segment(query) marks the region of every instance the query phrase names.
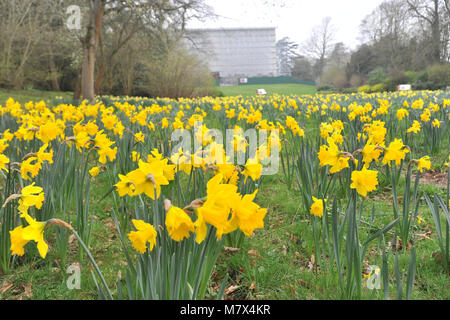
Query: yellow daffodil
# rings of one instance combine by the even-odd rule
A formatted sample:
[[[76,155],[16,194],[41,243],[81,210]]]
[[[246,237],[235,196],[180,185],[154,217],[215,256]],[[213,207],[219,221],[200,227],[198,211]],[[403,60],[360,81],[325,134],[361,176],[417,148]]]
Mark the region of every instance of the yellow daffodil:
[[[128,176],[129,175],[126,176],[119,174],[119,178],[120,180],[115,186],[120,197],[122,197],[126,195],[133,196],[136,188],[135,185]]]
[[[254,159],[248,159],[246,164],[244,170],[243,174],[247,177],[252,177],[250,178],[254,181],[256,181],[261,178],[262,170],[263,166]]]
[[[93,167],[93,168],[89,170],[89,174],[93,177],[95,177],[100,173],[101,169],[100,167]]]
[[[329,138],[328,141],[329,146],[325,145],[321,146],[318,155],[320,162],[320,166],[322,167],[327,165],[331,165],[330,173],[335,173],[339,172],[345,168],[349,168],[349,158],[342,156],[342,152],[338,148],[334,140]]]
[[[229,232],[232,221],[230,218],[230,213],[232,206],[240,200],[240,196],[237,192],[238,186],[227,184],[222,184],[223,178],[223,174],[218,174],[209,181],[207,185],[207,199],[203,206],[197,210],[204,222],[208,223],[216,228],[216,235],[218,239],[221,239],[222,235]]]
[[[23,161],[21,165],[21,175],[22,179],[30,181],[37,176],[42,167],[41,163],[39,162],[37,157],[29,157],[29,158]],[[31,173],[31,178],[30,176]]]
[[[161,162],[157,161],[150,163],[140,160],[138,169],[131,172],[126,177],[132,181],[135,187],[134,195],[138,195],[144,193],[153,200],[158,199],[161,191],[161,185],[168,185],[169,183],[168,179],[164,176],[164,167]]]
[[[364,168],[360,171],[353,171],[351,177],[352,183],[350,187],[353,189],[356,189],[359,194],[365,197],[367,196],[367,193],[376,190],[376,186],[378,185],[378,172],[376,171],[366,169],[368,168]]]
[[[11,247],[12,255],[24,256],[24,247],[29,241],[33,241],[37,243],[37,247],[41,257],[45,260],[48,250],[48,245],[44,239],[44,230],[47,224],[46,222],[39,222],[32,218],[32,217],[25,213],[20,216],[26,219],[28,226],[24,228],[20,226],[11,231],[10,230],[11,243]]]
[[[137,143],[145,143],[145,135],[141,132],[139,132],[134,135],[134,142]]]
[[[420,132],[421,128],[421,124],[418,121],[414,120],[413,124],[407,131],[407,133],[416,133]]]
[[[41,208],[45,199],[45,195],[42,187],[36,186],[34,182],[30,185],[25,187],[21,190],[21,196],[19,200],[19,205],[18,209],[22,214],[26,214],[28,212],[28,208],[32,207],[36,207],[37,209]]]
[[[8,172],[8,170],[6,166],[6,165],[10,163],[10,161],[8,157],[2,154],[0,154],[0,171],[2,170],[6,170],[4,171]]]
[[[133,247],[139,252],[143,254],[147,251],[147,241],[150,245],[149,250],[152,251],[155,245],[156,245],[156,241],[157,233],[154,226],[141,220],[137,220],[133,219],[132,222],[137,231],[131,231],[128,235],[128,237],[132,243]]]
[[[238,225],[240,230],[248,237],[251,237],[253,234],[255,229],[264,229],[264,218],[267,213],[267,209],[260,208],[260,206],[253,202],[258,190],[257,190],[252,194],[244,195],[240,201],[235,204],[233,210],[233,214],[237,219],[235,226]],[[230,227],[233,229],[233,226]]]
[[[24,247],[29,241],[30,240],[25,240],[23,236],[23,228],[24,227],[20,226],[9,232],[10,233],[10,237],[11,247],[10,246],[11,254],[14,255],[22,256],[25,254]]]
[[[324,208],[324,203],[328,200],[320,200],[314,197],[312,197],[313,199],[313,204],[311,205],[310,212],[313,215],[318,217],[322,217],[323,216]]]
[[[190,238],[190,232],[194,232],[194,224],[189,216],[186,212],[179,208],[174,206],[171,206],[167,213],[165,222],[169,235],[174,241],[178,242],[182,241],[186,238]]]
[[[44,151],[48,148],[48,144],[44,144],[39,150],[36,154],[37,160],[40,163],[42,163],[46,161],[50,163],[51,164],[53,164],[53,150],[49,150],[51,151],[47,153]]]
[[[394,160],[396,165],[400,165],[401,161],[404,160],[406,155],[409,151],[409,150],[403,143],[401,139],[396,139],[392,142],[391,142],[388,148],[386,148],[384,157],[382,162],[383,164],[387,164],[390,166],[391,162]]]
[[[423,172],[424,169],[426,169],[430,170],[431,168],[431,163],[430,158],[429,156],[425,156],[421,158],[417,161],[418,166],[418,170],[421,172]]]

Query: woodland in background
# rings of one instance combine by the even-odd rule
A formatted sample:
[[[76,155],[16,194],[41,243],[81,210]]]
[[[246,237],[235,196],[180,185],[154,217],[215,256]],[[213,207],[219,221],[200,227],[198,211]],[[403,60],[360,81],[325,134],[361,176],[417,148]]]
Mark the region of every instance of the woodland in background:
[[[362,21],[360,26],[361,44],[353,53],[341,42],[337,42],[335,37],[336,29],[330,18],[325,18],[320,25],[314,27],[308,40],[300,46],[298,51],[291,49],[295,48],[295,44],[283,38],[285,51],[290,52],[290,63],[292,76],[305,80],[315,80],[320,84],[319,89],[344,91],[348,93],[356,91],[365,92],[396,90],[397,85],[408,83],[413,84],[413,89],[420,90],[427,89],[431,90],[442,89],[450,85],[450,0],[389,0],[384,2]]]
[[[82,97],[82,67],[93,40],[94,64],[94,87],[96,95],[126,95],[155,97],[162,96],[177,98],[209,93],[214,90],[214,82],[206,65],[188,52],[182,38],[186,22],[193,17],[200,18],[211,15],[210,8],[204,5],[202,0],[170,0],[134,1],[132,5],[130,1],[108,0],[79,0],[75,1],[35,0],[24,0],[18,1],[0,0],[0,88],[13,89],[33,89],[74,92],[74,98]],[[82,20],[82,30],[68,30],[66,23],[70,17],[66,9],[72,5],[77,5],[81,8]],[[100,26],[98,34],[95,29]]]
[[[220,94],[216,88],[207,65],[189,53],[183,35],[186,24],[190,19],[202,19],[213,16],[212,9],[201,0],[142,0],[138,1],[116,0],[0,0],[0,88],[11,89],[33,89],[74,92],[74,98],[86,97],[90,99],[95,95],[126,95],[154,97],[165,96],[173,98]],[[450,0],[386,0],[361,22],[361,45],[352,52],[341,42],[336,41],[336,28],[330,18],[323,19],[322,23],[312,29],[309,39],[299,46],[286,37],[276,43],[280,75],[291,75],[302,80],[317,81],[319,91],[368,92],[396,90],[397,85],[410,82],[415,90],[442,89],[450,85]],[[66,25],[69,15],[66,8],[75,4],[81,8],[83,20],[81,30],[69,30]]]

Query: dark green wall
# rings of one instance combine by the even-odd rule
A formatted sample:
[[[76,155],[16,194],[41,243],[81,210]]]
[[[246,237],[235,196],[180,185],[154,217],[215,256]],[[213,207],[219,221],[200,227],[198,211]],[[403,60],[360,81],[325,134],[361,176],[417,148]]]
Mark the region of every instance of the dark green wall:
[[[285,84],[292,83],[310,85],[315,85],[315,82],[307,81],[305,81],[291,77],[285,76],[282,76],[278,77],[252,77],[248,78],[248,83],[241,84],[241,83],[238,85],[244,85],[263,84]]]

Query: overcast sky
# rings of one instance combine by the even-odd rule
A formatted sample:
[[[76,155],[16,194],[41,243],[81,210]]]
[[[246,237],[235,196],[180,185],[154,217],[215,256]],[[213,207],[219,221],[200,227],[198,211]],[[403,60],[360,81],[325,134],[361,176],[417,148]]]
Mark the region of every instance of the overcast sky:
[[[191,22],[189,28],[196,28],[259,27],[276,27],[277,40],[287,36],[293,41],[300,44],[306,39],[314,26],[320,24],[323,18],[331,16],[333,25],[337,28],[336,41],[343,42],[350,48],[355,49],[359,43],[359,26],[363,18],[374,10],[384,0],[205,0],[207,4],[211,6],[220,18],[203,22]]]

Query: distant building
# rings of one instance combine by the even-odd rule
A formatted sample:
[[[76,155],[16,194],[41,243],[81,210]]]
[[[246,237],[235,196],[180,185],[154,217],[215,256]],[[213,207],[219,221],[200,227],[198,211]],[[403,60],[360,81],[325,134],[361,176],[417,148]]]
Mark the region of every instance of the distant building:
[[[191,29],[186,31],[186,37],[194,52],[204,60],[208,62],[210,70],[219,79],[222,85],[231,85],[245,82],[245,78],[252,77],[272,77],[277,76],[277,59],[276,36],[275,28],[234,28],[232,29]]]

